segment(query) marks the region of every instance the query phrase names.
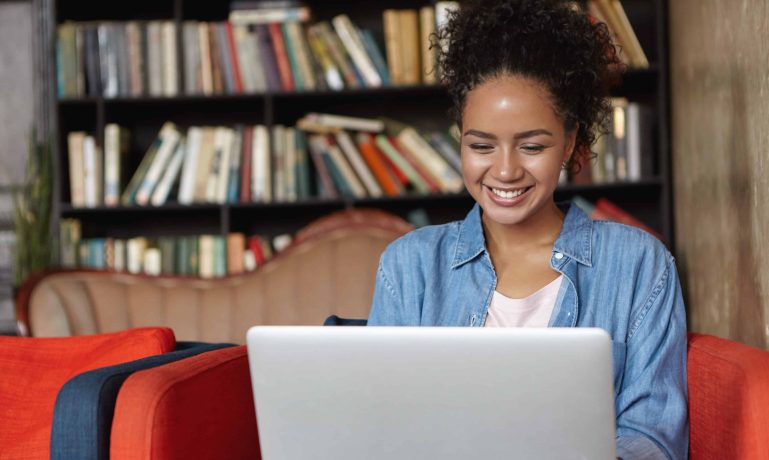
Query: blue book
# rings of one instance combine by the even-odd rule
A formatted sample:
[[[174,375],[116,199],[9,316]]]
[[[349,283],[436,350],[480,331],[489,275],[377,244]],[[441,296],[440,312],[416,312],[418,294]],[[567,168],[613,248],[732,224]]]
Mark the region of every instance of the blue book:
[[[366,52],[371,59],[382,80],[383,85],[390,85],[390,80],[388,68],[383,56],[373,36],[369,30],[365,29],[360,29],[360,37]]]

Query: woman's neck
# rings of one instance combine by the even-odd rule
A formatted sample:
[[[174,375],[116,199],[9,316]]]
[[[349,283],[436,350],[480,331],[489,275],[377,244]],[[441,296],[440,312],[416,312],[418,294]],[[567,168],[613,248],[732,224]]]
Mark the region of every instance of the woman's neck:
[[[560,233],[564,219],[564,213],[558,208],[554,202],[550,202],[547,206],[525,221],[514,225],[507,225],[494,222],[482,215],[482,219],[487,248],[493,255],[498,253],[524,251],[545,246],[552,246]]]

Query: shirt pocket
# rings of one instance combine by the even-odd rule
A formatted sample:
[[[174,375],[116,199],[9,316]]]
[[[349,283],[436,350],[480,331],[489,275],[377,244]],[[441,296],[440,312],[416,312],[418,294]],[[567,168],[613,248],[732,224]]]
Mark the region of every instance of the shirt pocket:
[[[621,386],[624,374],[626,354],[626,345],[625,343],[612,340],[613,373],[614,379],[614,385],[615,393],[618,393]]]

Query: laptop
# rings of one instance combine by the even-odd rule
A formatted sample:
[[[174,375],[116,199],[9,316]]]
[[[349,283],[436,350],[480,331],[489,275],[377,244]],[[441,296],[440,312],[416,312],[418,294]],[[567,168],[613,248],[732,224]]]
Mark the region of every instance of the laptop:
[[[574,328],[491,328],[329,327],[304,327],[253,326],[246,335],[260,443],[264,460],[332,459],[336,460],[475,459],[615,459],[615,425],[611,346],[610,338],[602,329]]]

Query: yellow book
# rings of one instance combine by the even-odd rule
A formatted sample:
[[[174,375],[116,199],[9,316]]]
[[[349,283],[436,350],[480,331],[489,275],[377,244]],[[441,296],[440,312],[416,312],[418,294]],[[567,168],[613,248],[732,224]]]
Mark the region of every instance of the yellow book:
[[[419,12],[420,26],[420,46],[421,52],[422,80],[424,84],[434,84],[437,82],[436,73],[436,65],[437,57],[435,48],[431,49],[430,44],[430,37],[435,31],[436,26],[435,17],[435,9],[431,6],[426,6],[421,8]]]
[[[422,70],[420,62],[419,27],[417,10],[408,9],[399,11],[400,34],[399,34],[403,60],[403,84],[410,85],[416,85],[421,82]]]
[[[400,25],[399,10],[389,9],[383,12],[383,19],[385,47],[390,78],[393,85],[398,85],[403,84],[403,53],[399,37]]]

